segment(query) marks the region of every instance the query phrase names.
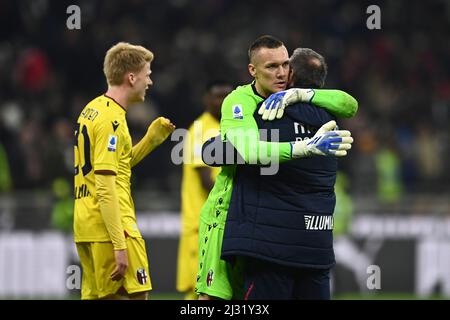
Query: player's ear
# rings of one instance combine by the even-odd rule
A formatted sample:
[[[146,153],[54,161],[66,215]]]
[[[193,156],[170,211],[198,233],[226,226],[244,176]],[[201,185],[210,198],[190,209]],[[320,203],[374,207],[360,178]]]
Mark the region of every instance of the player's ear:
[[[131,86],[133,86],[136,80],[136,77],[134,73],[131,72],[127,73],[126,77],[128,78],[126,79]]]
[[[294,76],[293,70],[294,69],[290,68],[288,78],[288,82],[287,87],[292,87],[295,79],[295,74]]]
[[[254,78],[256,77],[256,69],[254,65],[250,63],[249,65],[248,63],[248,70],[251,76]]]

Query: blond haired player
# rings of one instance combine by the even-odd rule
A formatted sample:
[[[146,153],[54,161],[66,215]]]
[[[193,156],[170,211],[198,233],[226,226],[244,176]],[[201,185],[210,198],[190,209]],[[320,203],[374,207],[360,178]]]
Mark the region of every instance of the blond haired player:
[[[151,123],[145,136],[133,147],[126,120],[126,112],[131,105],[144,101],[146,91],[152,83],[150,65],[153,59],[153,53],[143,47],[120,42],[107,51],[104,61],[104,71],[108,84],[107,92],[88,103],[79,116],[75,132],[75,180],[74,236],[83,271],[81,299],[146,299],[151,288],[145,244],[138,229],[130,187],[131,168],[137,164],[168,137],[175,127],[168,119],[160,117]]]

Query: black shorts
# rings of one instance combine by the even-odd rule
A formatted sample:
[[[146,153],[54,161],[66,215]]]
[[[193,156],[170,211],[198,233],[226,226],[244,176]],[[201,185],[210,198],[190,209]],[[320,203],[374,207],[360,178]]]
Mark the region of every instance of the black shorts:
[[[245,257],[244,259],[244,275],[243,292],[245,300],[330,300],[330,269],[316,269],[288,267],[252,258]]]

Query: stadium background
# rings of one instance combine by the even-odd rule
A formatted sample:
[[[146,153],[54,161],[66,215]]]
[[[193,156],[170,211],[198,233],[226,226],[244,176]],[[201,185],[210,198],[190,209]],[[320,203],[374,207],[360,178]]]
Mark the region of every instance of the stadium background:
[[[337,266],[333,283],[336,298],[419,297],[450,297],[449,125],[450,85],[450,1],[423,1],[235,1],[231,0],[201,1],[176,0],[162,1],[78,1],[0,1],[0,298],[74,298],[79,292],[65,287],[71,266],[77,263],[63,214],[70,208],[72,177],[72,128],[77,115],[85,104],[106,89],[102,68],[104,52],[118,40],[141,44],[155,52],[152,78],[155,84],[148,93],[146,102],[131,109],[127,116],[133,138],[140,138],[150,122],[159,115],[167,116],[180,128],[186,128],[202,111],[201,97],[207,83],[213,79],[226,79],[235,85],[249,82],[246,51],[250,43],[259,35],[270,34],[283,40],[290,52],[297,47],[311,47],[326,57],[329,69],[326,87],[346,90],[359,100],[359,110],[356,118],[340,122],[356,137],[350,156],[340,161],[346,198],[354,209],[348,232],[344,228],[338,236],[342,263]],[[175,142],[167,141],[136,168],[133,179],[133,190],[140,227],[149,245],[150,269],[156,297],[175,298],[175,273],[179,223],[181,167],[171,162],[170,154]],[[367,290],[366,280],[370,275],[356,261],[380,266],[381,273],[381,289]],[[375,3],[381,8],[381,30],[368,30],[366,7]],[[73,3],[81,8],[81,30],[68,30],[66,8]]]

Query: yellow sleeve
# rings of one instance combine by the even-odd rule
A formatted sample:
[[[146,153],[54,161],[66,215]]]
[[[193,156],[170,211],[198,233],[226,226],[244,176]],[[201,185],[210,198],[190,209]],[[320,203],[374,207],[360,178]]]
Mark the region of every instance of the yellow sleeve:
[[[190,138],[186,140],[185,151],[191,158],[193,167],[197,168],[204,167],[210,167],[204,163],[202,159],[202,146],[207,140],[220,134],[219,127],[219,123],[215,124],[208,121],[204,119],[199,121],[194,121],[193,125],[189,128],[188,134],[189,132],[188,138]]]
[[[119,134],[119,129],[117,132],[113,131],[113,128],[109,121],[105,120],[96,124],[94,128],[94,141],[93,145],[95,146],[93,160],[94,171],[105,170],[114,171],[112,172],[117,173],[118,169],[119,158],[120,152],[119,147],[123,145],[124,141],[119,141],[123,138]]]
[[[149,130],[144,136],[132,149],[131,167],[134,167],[136,165],[152,151],[157,147],[157,145],[154,141],[152,135],[149,134]]]
[[[122,225],[119,206],[119,201],[116,188],[116,175],[109,175],[95,174],[95,179],[96,191],[102,217],[113,244],[114,250],[119,250],[126,249],[126,242],[124,233],[124,229]]]
[[[131,167],[133,167],[138,163],[158,146],[167,139],[168,136],[173,132],[174,128],[171,123],[169,119],[163,117],[159,117],[150,124],[144,137],[132,148],[132,152]]]

